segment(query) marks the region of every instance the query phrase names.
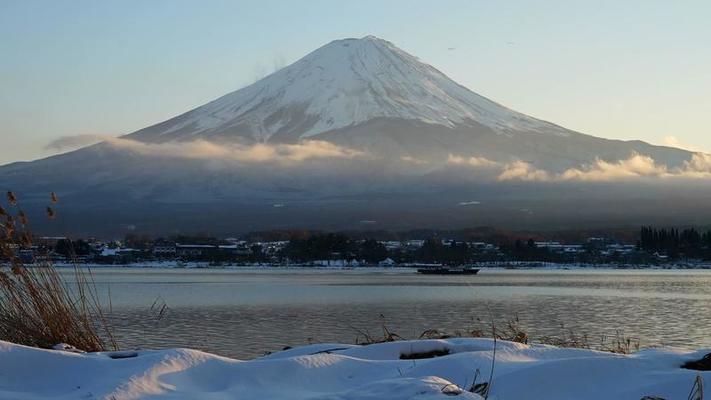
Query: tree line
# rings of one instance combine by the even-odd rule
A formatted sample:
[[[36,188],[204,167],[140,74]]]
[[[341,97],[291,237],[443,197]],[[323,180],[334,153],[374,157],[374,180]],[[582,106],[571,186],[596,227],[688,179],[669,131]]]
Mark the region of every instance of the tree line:
[[[282,256],[294,261],[301,262],[316,260],[331,260],[335,259],[358,260],[364,260],[372,263],[376,263],[385,259],[388,255],[387,250],[383,244],[373,239],[368,239],[361,241],[356,241],[351,239],[344,234],[326,234],[314,235],[307,238],[295,238],[290,240],[282,252]]]
[[[646,251],[664,253],[673,258],[681,256],[708,258],[711,254],[711,231],[700,232],[694,228],[690,228],[681,230],[673,228],[664,228],[642,227],[640,233],[639,248]]]

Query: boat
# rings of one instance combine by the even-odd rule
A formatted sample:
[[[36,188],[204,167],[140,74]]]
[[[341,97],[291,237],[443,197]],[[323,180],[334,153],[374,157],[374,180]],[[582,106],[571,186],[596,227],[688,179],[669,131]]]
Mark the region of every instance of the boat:
[[[417,272],[421,274],[442,275],[474,275],[478,273],[480,269],[469,266],[459,266],[455,267],[443,266],[439,266],[435,267],[418,268]]]

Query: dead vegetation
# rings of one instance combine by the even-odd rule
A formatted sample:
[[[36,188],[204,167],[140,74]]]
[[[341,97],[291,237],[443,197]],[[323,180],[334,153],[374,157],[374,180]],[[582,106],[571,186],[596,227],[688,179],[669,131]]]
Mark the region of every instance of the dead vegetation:
[[[381,314],[379,316],[381,323],[382,336],[373,336],[366,330],[359,329],[355,327],[351,327],[357,334],[355,341],[356,344],[361,345],[367,345],[379,343],[392,342],[400,340],[406,340],[405,338],[397,334],[390,331],[387,326],[385,322],[385,316]]]
[[[624,335],[622,331],[617,330],[613,336],[603,335],[596,340],[591,340],[588,334],[576,332],[563,326],[560,327],[560,334],[531,338],[517,314],[498,325],[494,322],[488,322],[489,326],[479,327],[473,327],[463,330],[457,330],[450,332],[437,329],[430,329],[423,331],[418,337],[406,338],[396,333],[388,327],[385,317],[381,314],[379,317],[382,334],[378,335],[372,334],[366,330],[352,327],[357,333],[355,343],[359,345],[366,345],[412,339],[440,339],[463,338],[492,338],[499,340],[527,344],[532,343],[550,345],[565,348],[575,348],[596,350],[620,354],[630,354],[640,349],[640,343],[638,339]],[[480,326],[484,325],[483,320],[476,318],[475,322]]]
[[[6,206],[0,205],[0,339],[33,347],[50,348],[60,343],[65,343],[85,351],[98,351],[117,348],[108,319],[103,311],[90,271],[79,268],[75,263],[71,280],[67,280],[53,267],[47,257],[38,257],[30,261],[21,258],[21,250],[34,247],[27,217],[14,193],[8,191]],[[47,217],[55,218],[54,204],[59,200],[53,192],[50,197],[51,206],[47,206]]]

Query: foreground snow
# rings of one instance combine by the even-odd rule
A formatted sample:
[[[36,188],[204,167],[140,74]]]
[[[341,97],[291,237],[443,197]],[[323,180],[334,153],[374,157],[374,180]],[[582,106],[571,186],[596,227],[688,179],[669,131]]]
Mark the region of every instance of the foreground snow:
[[[128,352],[119,353],[120,358],[114,353],[78,354],[69,352],[35,349],[0,341],[0,399],[134,399],[153,398],[186,399],[440,399],[448,398],[481,399],[478,395],[457,389],[470,386],[478,368],[481,374],[477,382],[489,380],[493,341],[486,339],[453,339],[396,342],[366,346],[331,344],[311,345],[281,352],[252,361],[239,361],[188,349]],[[508,342],[498,342],[494,377],[490,399],[631,399],[638,400],[648,394],[670,399],[686,399],[697,372],[679,368],[686,361],[700,358],[709,351],[690,351],[675,349],[649,349],[628,356],[577,349],[563,349],[546,346],[530,346]],[[448,351],[450,355],[418,360],[400,360],[402,354],[430,352],[435,350]],[[701,373],[707,379],[710,373]]]

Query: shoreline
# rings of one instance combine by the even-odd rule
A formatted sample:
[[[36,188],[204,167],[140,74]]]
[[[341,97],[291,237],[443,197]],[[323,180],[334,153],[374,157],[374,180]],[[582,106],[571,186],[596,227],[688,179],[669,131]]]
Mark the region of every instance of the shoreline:
[[[301,264],[297,265],[269,264],[238,264],[212,265],[208,262],[191,262],[183,263],[170,261],[168,262],[145,262],[122,264],[111,264],[81,263],[76,265],[82,268],[99,269],[106,269],[111,268],[120,269],[124,268],[129,269],[197,270],[201,269],[210,270],[281,270],[339,271],[379,271],[405,272],[418,270],[416,266],[342,266],[338,265],[330,266]],[[603,264],[534,263],[524,263],[507,267],[481,263],[472,263],[473,267],[480,268],[484,271],[563,271],[567,270],[584,271],[613,270],[711,270],[711,263],[690,264],[686,263],[675,263],[656,265]],[[76,264],[68,263],[53,263],[52,265],[59,269],[74,268]],[[28,267],[38,266],[29,263]]]

